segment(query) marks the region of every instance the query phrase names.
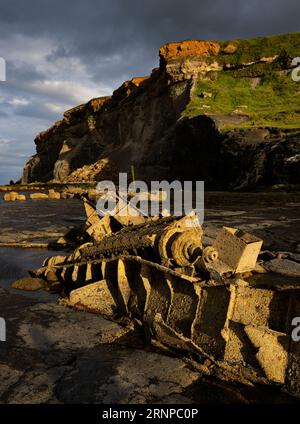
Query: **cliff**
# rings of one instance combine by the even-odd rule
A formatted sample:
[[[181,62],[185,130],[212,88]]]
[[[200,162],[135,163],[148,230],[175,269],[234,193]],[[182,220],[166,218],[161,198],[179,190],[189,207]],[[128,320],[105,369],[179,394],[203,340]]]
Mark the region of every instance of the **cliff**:
[[[167,44],[160,49],[160,67],[153,70],[149,77],[138,77],[126,82],[109,97],[97,98],[65,112],[63,119],[35,137],[36,153],[24,167],[23,183],[54,180],[64,182],[97,180],[116,177],[118,172],[129,172],[131,164],[135,166],[136,177],[140,179],[192,179],[205,180],[207,189],[249,188],[282,183],[300,184],[300,85],[291,78],[292,59],[300,55],[300,33],[294,33],[246,40],[216,41],[193,40]]]

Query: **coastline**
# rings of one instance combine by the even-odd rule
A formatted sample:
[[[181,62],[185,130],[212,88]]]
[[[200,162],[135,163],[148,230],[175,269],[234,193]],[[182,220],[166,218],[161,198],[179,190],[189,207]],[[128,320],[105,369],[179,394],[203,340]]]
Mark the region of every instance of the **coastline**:
[[[0,300],[1,314],[7,318],[9,339],[5,346],[0,346],[0,371],[6,377],[0,384],[1,399],[7,403],[72,403],[77,401],[92,402],[150,402],[211,403],[216,402],[261,403],[261,389],[255,386],[251,389],[225,381],[219,381],[196,370],[181,357],[174,358],[145,345],[140,334],[134,330],[106,320],[99,315],[71,310],[56,304],[57,297],[46,293],[17,291],[9,287],[14,279],[26,276],[28,269],[41,265],[42,259],[58,252],[53,250],[0,248],[0,258],[2,273],[0,281]],[[223,225],[233,225],[255,233],[264,239],[264,250],[289,251],[299,255],[300,223],[299,219],[300,193],[258,193],[250,195],[246,193],[222,193],[212,192],[205,195],[205,242],[209,243],[215,236],[216,231]],[[2,224],[1,238],[7,237],[13,240],[42,240],[48,242],[83,222],[85,218],[82,203],[79,199],[55,200],[46,199],[21,202],[0,202],[0,216]],[[277,388],[263,388],[263,392],[270,403],[298,403],[299,399],[283,393]],[[143,375],[133,372],[128,381],[128,374],[124,370],[132,369],[133,362],[137,364]],[[157,382],[152,391],[150,380],[155,377]],[[68,376],[72,373],[72,386]],[[97,378],[93,377],[96,368]],[[161,374],[162,366],[166,371]]]

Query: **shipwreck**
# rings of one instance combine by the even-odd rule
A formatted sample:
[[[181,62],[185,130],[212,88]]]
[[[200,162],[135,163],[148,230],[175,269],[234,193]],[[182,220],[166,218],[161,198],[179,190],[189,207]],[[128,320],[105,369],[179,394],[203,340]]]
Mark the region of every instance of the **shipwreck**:
[[[299,337],[295,337],[295,317],[300,316],[300,280],[268,271],[265,254],[261,252],[263,241],[253,235],[231,227],[222,227],[212,245],[204,245],[202,241],[203,229],[194,213],[182,217],[129,215],[120,214],[99,216],[94,205],[84,199],[87,219],[75,250],[69,256],[54,256],[45,260],[41,268],[30,271],[32,278],[44,279],[47,290],[60,294],[60,303],[69,307],[90,311],[119,322],[123,325],[132,325],[142,331],[147,341],[157,348],[183,355],[202,372],[246,384],[260,384],[275,385],[295,395],[300,396],[300,350]]]

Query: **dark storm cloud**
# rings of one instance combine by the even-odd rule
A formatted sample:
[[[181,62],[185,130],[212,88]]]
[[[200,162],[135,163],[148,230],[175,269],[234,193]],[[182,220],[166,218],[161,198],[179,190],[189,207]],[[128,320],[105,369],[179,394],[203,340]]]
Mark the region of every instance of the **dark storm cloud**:
[[[208,38],[223,39],[295,31],[299,30],[300,9],[298,0],[201,0],[161,0],[157,1],[137,0],[74,0],[70,1],[52,0],[11,0],[1,5],[0,16],[0,36],[5,37],[10,33],[18,33],[35,37],[49,37],[58,43],[57,50],[48,55],[50,61],[62,56],[78,55],[92,67],[97,67],[93,73],[95,79],[106,78],[114,80],[126,74],[149,72],[147,66],[153,66],[157,60],[158,47],[168,41],[192,38]]]
[[[63,110],[97,96],[107,94],[118,85],[132,76],[149,74],[151,68],[158,65],[158,48],[166,42],[187,39],[227,39],[299,31],[300,15],[299,0],[158,0],[64,0],[1,0],[0,9],[0,53],[7,61],[7,83],[0,83],[0,137],[15,139],[14,147],[6,146],[6,154],[13,155],[16,143],[20,144],[22,152],[28,154],[33,153],[34,147],[33,140],[36,129],[40,130],[41,122],[47,126],[60,117]],[[25,128],[23,138],[17,124],[21,120]],[[1,176],[4,173],[0,155]],[[19,163],[21,168],[22,162],[19,157]]]

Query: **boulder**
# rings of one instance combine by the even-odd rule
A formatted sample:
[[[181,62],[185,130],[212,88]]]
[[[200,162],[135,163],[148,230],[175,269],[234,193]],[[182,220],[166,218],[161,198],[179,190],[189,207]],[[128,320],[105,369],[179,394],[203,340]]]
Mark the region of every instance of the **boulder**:
[[[36,291],[44,288],[45,286],[45,282],[43,279],[37,278],[28,277],[24,277],[24,278],[19,279],[12,283],[11,287],[15,289],[29,291]]]
[[[4,201],[14,201],[18,199],[18,193],[13,191],[9,192],[4,195]]]
[[[105,316],[109,317],[113,317],[114,311],[116,305],[109,287],[110,283],[106,280],[102,280],[97,282],[96,282],[72,291],[71,291],[69,300],[67,305],[74,307],[78,309],[85,310],[93,312],[97,312]]]
[[[232,54],[236,52],[238,48],[237,44],[231,43],[229,43],[223,50],[224,53],[227,54]]]
[[[288,336],[284,333],[271,330],[266,327],[257,327],[249,325],[245,327],[245,332],[254,346],[258,350],[256,354],[256,358],[264,371],[268,379],[275,382],[283,384],[285,380],[286,371],[288,362]]]
[[[49,198],[47,194],[43,193],[32,193],[31,195],[30,193],[30,198],[33,200],[47,199]]]
[[[276,273],[284,276],[291,277],[300,277],[300,264],[291,260],[287,259],[273,259],[273,260],[266,262],[265,262],[264,266],[268,271]]]
[[[50,189],[48,193],[49,200],[50,199],[55,200],[59,200],[61,197],[60,193],[55,191],[54,189]]]

